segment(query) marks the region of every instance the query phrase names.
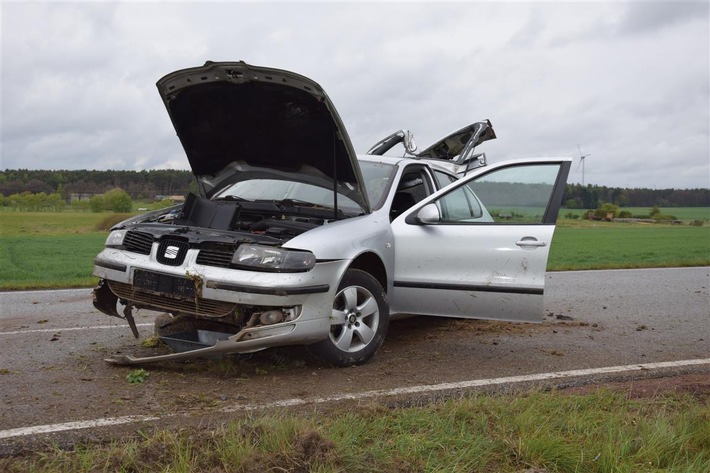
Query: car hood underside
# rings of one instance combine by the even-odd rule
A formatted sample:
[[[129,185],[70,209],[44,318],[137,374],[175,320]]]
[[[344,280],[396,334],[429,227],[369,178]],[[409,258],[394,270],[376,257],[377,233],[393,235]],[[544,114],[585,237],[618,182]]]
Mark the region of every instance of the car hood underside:
[[[252,66],[241,62],[214,63],[208,61],[204,66],[176,71],[160,79],[157,86],[188,159],[193,172],[201,183],[203,193],[208,197],[218,191],[222,180],[234,181],[233,173],[223,172],[232,162],[246,163],[250,166],[297,174],[304,173],[322,177],[324,186],[336,187],[344,191],[365,210],[369,210],[354,150],[335,108],[319,85],[307,78],[287,71]]]

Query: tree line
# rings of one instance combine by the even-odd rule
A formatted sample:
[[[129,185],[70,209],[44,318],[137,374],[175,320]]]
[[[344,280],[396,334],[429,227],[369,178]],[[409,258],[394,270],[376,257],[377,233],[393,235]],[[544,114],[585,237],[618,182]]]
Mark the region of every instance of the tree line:
[[[132,171],[107,170],[103,171],[91,170],[31,170],[19,169],[0,171],[0,193],[6,197],[15,194],[20,194],[27,192],[35,194],[44,193],[48,195],[56,193],[61,195],[63,199],[68,200],[73,194],[90,195],[100,195],[117,188],[122,189],[134,200],[152,200],[158,195],[183,195],[191,191],[195,192],[197,188],[194,177],[190,171],[182,170],[154,170]]]
[[[606,202],[621,207],[710,207],[710,189],[706,188],[686,189],[659,189],[637,188],[619,188],[593,185],[567,184],[563,203],[564,207],[574,209],[596,209]]]
[[[64,201],[68,201],[73,194],[92,195],[102,195],[113,189],[122,189],[134,200],[151,200],[160,195],[184,195],[198,190],[192,172],[185,170],[145,170],[141,171],[97,170],[29,170],[19,169],[0,171],[0,194],[6,197],[15,194],[29,193],[34,194],[58,194]],[[595,209],[604,203],[610,203],[622,207],[710,207],[710,189],[705,188],[689,189],[661,189],[608,187],[595,185],[567,184],[563,204],[565,208]],[[53,204],[58,205],[53,197]]]
[[[34,193],[27,191],[11,194],[7,197],[0,193],[0,207],[7,207],[15,211],[36,212],[44,211],[59,212],[70,206],[71,210],[98,212],[109,211],[117,213],[124,213],[131,212],[133,208],[133,202],[130,196],[120,188],[115,188],[103,194],[94,195],[89,198],[75,201],[70,204],[58,193],[47,194],[44,192]],[[168,201],[157,202],[163,207],[167,206],[172,202]]]

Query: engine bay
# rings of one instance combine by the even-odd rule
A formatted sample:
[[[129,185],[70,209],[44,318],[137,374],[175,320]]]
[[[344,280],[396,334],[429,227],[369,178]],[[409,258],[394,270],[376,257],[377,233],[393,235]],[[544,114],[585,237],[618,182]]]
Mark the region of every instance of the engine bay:
[[[264,244],[279,244],[302,233],[344,216],[340,211],[336,216],[332,209],[303,205],[289,201],[277,201],[259,202],[232,200],[223,200],[215,201],[189,193],[183,207],[150,216],[144,220],[129,222],[126,229],[148,233],[156,240],[168,235],[184,237],[192,243],[215,242],[228,242],[235,243],[247,240],[254,241]]]

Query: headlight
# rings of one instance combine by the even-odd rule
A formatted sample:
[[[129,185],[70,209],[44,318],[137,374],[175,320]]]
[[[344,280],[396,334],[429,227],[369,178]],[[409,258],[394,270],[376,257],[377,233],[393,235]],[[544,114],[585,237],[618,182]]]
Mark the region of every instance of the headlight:
[[[127,231],[125,230],[113,230],[109,235],[105,243],[105,246],[110,247],[117,247],[122,245]]]
[[[239,246],[232,259],[232,264],[237,267],[264,271],[283,272],[301,272],[310,270],[314,267],[316,260],[315,255],[306,251],[297,251],[287,250],[280,248],[256,245],[243,244]]]

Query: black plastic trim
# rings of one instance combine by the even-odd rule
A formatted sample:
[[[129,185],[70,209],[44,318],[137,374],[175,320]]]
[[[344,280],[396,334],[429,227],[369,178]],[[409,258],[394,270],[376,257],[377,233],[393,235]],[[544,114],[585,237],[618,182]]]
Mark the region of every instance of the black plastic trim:
[[[296,295],[311,294],[329,292],[330,286],[326,284],[320,285],[289,288],[283,287],[264,287],[246,286],[237,284],[209,281],[205,284],[208,288],[222,290],[227,290],[246,293],[257,294],[275,295],[279,296]]]
[[[514,287],[494,286],[469,285],[459,284],[446,284],[419,282],[415,282],[395,281],[393,286],[398,287],[422,289],[450,290],[463,291],[491,292],[498,293],[527,294],[532,295],[542,295],[545,291],[541,289]]]
[[[127,266],[125,265],[110,262],[103,260],[97,258],[97,259],[94,260],[94,265],[118,271],[125,272],[127,271]]]

